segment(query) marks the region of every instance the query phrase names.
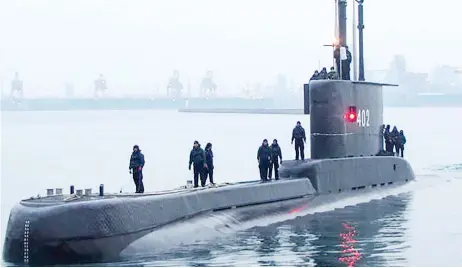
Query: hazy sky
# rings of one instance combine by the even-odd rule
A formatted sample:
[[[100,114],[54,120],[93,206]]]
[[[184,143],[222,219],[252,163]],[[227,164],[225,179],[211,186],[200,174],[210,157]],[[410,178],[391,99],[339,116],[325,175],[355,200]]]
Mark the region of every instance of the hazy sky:
[[[319,63],[324,66],[330,67],[332,51],[321,45],[333,42],[334,34],[334,0],[126,0],[1,0],[0,6],[0,75],[9,91],[10,81],[15,71],[19,72],[29,93],[42,94],[62,91],[64,82],[74,82],[77,93],[91,92],[94,79],[102,72],[107,78],[109,87],[118,92],[127,91],[139,92],[151,90],[156,86],[164,88],[174,68],[178,69],[185,85],[189,77],[195,87],[208,68],[212,69],[217,83],[231,90],[246,82],[274,82],[278,73],[284,73],[298,84],[306,82]],[[365,52],[367,69],[386,69],[394,54],[405,54],[409,70],[427,72],[439,64],[447,64],[462,67],[462,29],[458,24],[462,2],[458,0],[419,1],[415,0],[365,0]],[[348,25],[352,25],[351,0]],[[351,45],[351,31],[348,38]]]

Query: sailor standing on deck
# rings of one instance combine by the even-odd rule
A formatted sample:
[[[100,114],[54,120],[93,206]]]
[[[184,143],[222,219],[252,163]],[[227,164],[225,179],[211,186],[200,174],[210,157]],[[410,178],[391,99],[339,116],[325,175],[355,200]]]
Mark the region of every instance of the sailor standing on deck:
[[[205,161],[204,180],[204,185],[206,182],[208,176],[211,184],[214,185],[213,176],[214,165],[213,162],[213,157],[212,144],[208,142],[205,148]]]
[[[400,148],[400,156],[403,157],[404,157],[404,147],[406,143],[406,138],[404,134],[403,130],[400,130],[399,134]]]
[[[388,152],[393,153],[393,147],[391,135],[390,130],[390,125],[387,125],[385,128],[384,134],[385,146],[385,151]]]
[[[134,145],[133,147],[133,151],[130,158],[129,170],[130,174],[133,174],[133,180],[135,184],[136,189],[136,193],[144,193],[143,177],[142,170],[144,166],[145,162],[144,156],[141,152],[138,145]]]
[[[271,154],[271,162],[269,170],[269,175],[268,177],[270,181],[271,179],[272,175],[272,171],[274,168],[275,180],[279,180],[279,174],[278,170],[279,166],[280,162],[282,164],[282,152],[280,147],[277,142],[277,139],[274,139],[272,145],[270,146]]]
[[[400,144],[400,137],[399,132],[396,126],[395,125],[390,135],[391,137],[392,143],[391,152],[393,152],[393,147],[395,150],[394,155],[397,156],[399,156]]]
[[[271,150],[269,146],[268,147],[268,143],[267,139],[264,139],[262,144],[259,148],[257,154],[257,158],[259,165],[260,177],[262,182],[266,182],[269,181],[268,178],[268,170],[271,164]]]
[[[197,188],[199,183],[199,178],[200,176],[201,186],[204,187],[205,186],[204,173],[204,169],[206,165],[205,160],[206,159],[205,155],[205,151],[201,148],[199,143],[198,141],[194,141],[193,149],[192,149],[190,153],[189,166],[189,170],[191,170],[191,164],[193,164],[194,180],[194,188]]]
[[[301,156],[301,160],[304,160],[304,143],[306,143],[306,136],[304,128],[301,125],[300,121],[297,121],[296,127],[293,130],[291,142],[293,144],[295,139],[295,146],[296,160],[299,160],[299,155]]]
[[[384,140],[385,124],[382,124],[380,127],[379,134],[380,138],[380,142],[379,146],[382,151],[384,150]]]

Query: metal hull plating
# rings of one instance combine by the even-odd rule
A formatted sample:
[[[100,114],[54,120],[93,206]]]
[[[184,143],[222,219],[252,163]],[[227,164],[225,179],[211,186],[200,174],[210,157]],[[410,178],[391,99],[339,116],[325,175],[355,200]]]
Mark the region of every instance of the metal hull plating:
[[[399,157],[381,156],[376,156],[372,157],[356,157],[348,158],[326,159],[299,161],[295,160],[283,162],[280,172],[280,176],[286,178],[309,178],[311,183],[316,190],[318,194],[336,193],[346,191],[367,188],[373,188],[379,186],[390,185],[395,183],[404,182],[415,179],[415,175],[409,163],[404,159]]]
[[[199,215],[206,212],[286,201],[315,195],[316,192],[308,179],[299,179],[266,184],[255,183],[246,183],[215,188],[160,194],[125,196],[112,195],[101,199],[96,196],[92,198],[88,197],[72,201],[37,199],[39,200],[26,200],[15,206],[11,212],[6,235],[3,256],[5,261],[15,263],[41,263],[46,260],[42,256],[48,256],[51,263],[60,262],[89,261],[94,262],[113,258],[128,245],[137,239],[158,228],[174,222]],[[28,235],[25,236],[25,222],[29,222]],[[53,256],[59,252],[62,259]]]
[[[263,184],[255,182],[198,190],[188,190],[178,193],[157,195],[151,194],[127,196],[111,195],[99,201],[89,201],[98,197],[88,197],[66,203],[62,201],[23,201],[14,208],[10,216],[3,255],[5,261],[16,264],[45,265],[91,263],[117,260],[122,251],[140,238],[165,226],[180,222],[196,216],[233,211],[233,219],[243,222],[278,213],[291,214],[348,197],[383,187],[393,187],[401,185],[405,181],[396,181],[396,183],[379,183],[375,186],[348,188],[338,194],[318,194],[307,178],[275,181]],[[25,224],[29,222],[29,236],[25,237]],[[288,166],[296,165],[296,162],[288,161]],[[318,187],[327,188],[320,183]]]

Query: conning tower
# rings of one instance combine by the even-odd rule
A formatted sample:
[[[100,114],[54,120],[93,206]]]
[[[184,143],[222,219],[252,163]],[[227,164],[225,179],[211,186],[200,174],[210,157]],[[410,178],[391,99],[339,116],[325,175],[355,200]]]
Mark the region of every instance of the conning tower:
[[[371,156],[376,155],[381,149],[382,140],[381,129],[383,122],[383,88],[384,84],[360,81],[364,80],[363,33],[363,0],[358,0],[358,6],[359,54],[359,81],[337,80],[314,80],[304,86],[305,106],[304,112],[311,115],[310,121],[311,143],[311,159]],[[338,0],[338,42],[339,47],[345,47],[347,43],[346,14],[347,0]]]

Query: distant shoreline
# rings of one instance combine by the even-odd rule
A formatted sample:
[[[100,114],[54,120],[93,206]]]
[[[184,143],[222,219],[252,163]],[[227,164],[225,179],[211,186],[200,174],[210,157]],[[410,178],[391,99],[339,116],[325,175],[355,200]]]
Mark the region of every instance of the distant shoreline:
[[[245,114],[295,114],[299,115],[300,114],[304,114],[304,110],[302,109],[180,109],[177,111],[185,113],[224,113]]]
[[[84,110],[176,110],[180,112],[199,113],[230,113],[253,114],[303,114],[303,98],[297,97],[292,97],[285,99],[255,99],[239,97],[185,98],[176,99],[170,98],[152,98],[142,97],[134,98],[102,98],[98,99],[92,98],[47,98],[25,99],[15,102],[11,99],[1,99],[0,111],[61,111]],[[462,107],[462,94],[454,95],[432,95],[416,98],[412,98],[392,99],[384,98],[385,108],[438,107]]]

